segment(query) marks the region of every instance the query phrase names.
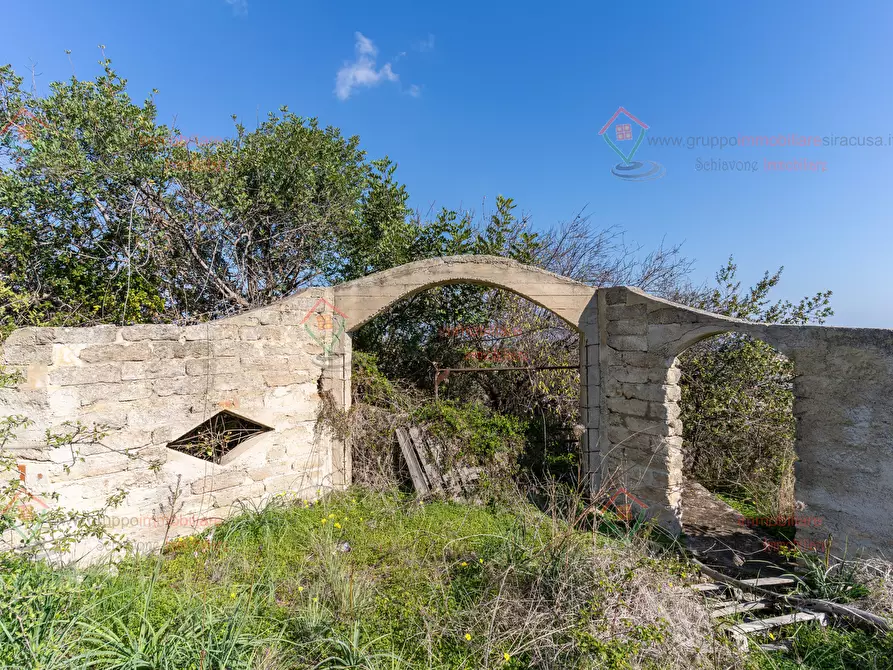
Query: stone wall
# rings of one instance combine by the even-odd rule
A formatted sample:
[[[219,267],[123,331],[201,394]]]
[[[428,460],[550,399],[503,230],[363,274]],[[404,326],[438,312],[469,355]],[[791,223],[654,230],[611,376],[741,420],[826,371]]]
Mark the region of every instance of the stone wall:
[[[82,510],[98,509],[117,488],[126,491],[124,504],[110,512],[109,526],[148,547],[162,539],[172,491],[178,491],[172,534],[192,532],[222,519],[236,500],[258,501],[275,494],[289,493],[314,498],[319,488],[342,486],[349,478],[349,454],[341,443],[316,425],[321,391],[332,393],[338,404],[344,404],[344,362],[349,356],[342,345],[328,356],[302,323],[309,312],[331,312],[331,289],[311,290],[274,306],[206,324],[183,327],[168,325],[102,326],[90,328],[29,328],[14,332],[2,346],[2,364],[20,371],[26,380],[16,389],[0,390],[0,414],[25,416],[33,423],[10,444],[29,492],[47,504]],[[167,445],[223,409],[272,429],[247,440],[218,464],[169,449]],[[105,431],[101,444],[81,443],[75,456],[69,447],[49,448],[45,432],[68,433],[75,422]],[[81,553],[96,549],[88,542],[79,548]],[[58,502],[52,502],[49,493],[58,493]]]
[[[471,283],[509,290],[553,311],[580,332],[583,465],[593,491],[621,491],[670,529],[679,531],[684,521],[678,355],[703,337],[730,331],[748,333],[771,344],[793,360],[796,374],[794,410],[798,420],[795,496],[807,506],[802,513],[823,523],[799,529],[805,536],[823,540],[831,532],[839,542],[889,553],[893,538],[893,331],[768,325],[730,319],[665,301],[628,287],[597,289],[502,258],[464,256],[419,261],[330,288],[310,290],[264,309],[203,325],[30,329],[14,332],[4,345],[0,361],[21,371],[27,379],[19,388],[0,391],[0,415],[23,414],[35,423],[12,444],[28,488],[39,495],[56,490],[61,504],[78,509],[96,508],[119,486],[128,492],[118,517],[138,520],[126,530],[143,542],[160,540],[164,528],[140,520],[161,515],[172,490],[180,490],[177,532],[188,532],[224,517],[235,500],[259,501],[285,491],[312,498],[319,487],[341,487],[350,481],[350,448],[316,424],[323,393],[342,409],[350,408],[350,333],[399,300],[440,284]],[[223,409],[273,429],[250,439],[219,465],[170,450],[169,443]],[[82,463],[73,459],[70,450],[47,448],[45,430],[64,432],[69,421],[105,426],[108,434],[101,445],[81,444]],[[319,313],[328,317],[329,331],[321,340],[306,319]]]
[[[893,548],[893,330],[755,324],[722,317],[661,300],[635,289],[620,287],[599,291],[599,307],[602,326],[602,383],[604,391],[603,429],[600,434],[603,454],[602,473],[613,476],[652,507],[648,510],[676,529],[685,521],[681,501],[683,440],[678,402],[680,398],[678,355],[700,339],[723,332],[743,332],[771,345],[794,361],[794,413],[797,420],[795,498],[805,506],[796,513],[811,521],[798,527],[797,538],[819,542],[833,534],[836,546],[890,553]]]

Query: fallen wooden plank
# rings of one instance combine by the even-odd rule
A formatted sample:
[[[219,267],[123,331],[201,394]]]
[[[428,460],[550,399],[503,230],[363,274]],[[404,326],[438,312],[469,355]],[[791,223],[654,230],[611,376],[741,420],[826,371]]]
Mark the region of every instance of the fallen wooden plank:
[[[737,603],[723,605],[711,611],[711,618],[719,618],[738,614],[751,611],[763,610],[770,606],[771,602],[767,600],[757,600],[757,601]]]
[[[430,491],[423,469],[419,461],[409,433],[405,428],[400,427],[395,430],[404,459],[407,464],[413,484],[419,496],[427,496]]]
[[[893,626],[881,616],[856,608],[827,601],[800,597],[792,594],[782,595],[772,591],[746,584],[734,578],[727,576],[703,563],[696,557],[691,558],[702,573],[712,578],[735,587],[740,588],[767,598],[776,599],[788,605],[838,616],[853,624],[868,630],[886,633],[893,630]]]
[[[771,586],[793,585],[796,583],[795,579],[786,577],[759,577],[761,578],[744,579],[739,581],[745,584],[764,588]]]
[[[432,492],[437,493],[441,492],[444,488],[441,475],[428,452],[425,440],[418,427],[412,426],[409,430],[411,441],[421,465],[422,465]]]
[[[734,634],[746,635],[771,630],[782,626],[813,621],[818,622],[823,625],[827,622],[827,618],[824,613],[812,612],[795,612],[767,619],[731,625],[727,627],[728,631]]]
[[[448,471],[446,460],[443,453],[443,445],[436,439],[428,434],[425,439],[428,449],[432,456],[438,470],[441,474],[445,489],[449,491],[455,498],[461,498],[463,494],[461,483],[457,479],[454,472]]]
[[[700,583],[698,584],[692,584],[691,589],[699,592],[716,592],[728,590],[728,585],[713,583]]]

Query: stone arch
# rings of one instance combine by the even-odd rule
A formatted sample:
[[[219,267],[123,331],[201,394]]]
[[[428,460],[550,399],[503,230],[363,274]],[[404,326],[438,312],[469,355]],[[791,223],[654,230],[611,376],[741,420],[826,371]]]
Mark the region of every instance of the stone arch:
[[[345,318],[347,332],[354,331],[399,300],[440,285],[469,283],[508,290],[553,312],[575,329],[584,330],[582,320],[596,293],[596,289],[555,274],[505,258],[492,256],[455,256],[429,259],[413,262],[334,286],[335,305]]]
[[[427,259],[406,264],[333,287],[334,307],[345,324],[341,347],[344,363],[342,370],[344,386],[350,387],[351,333],[400,300],[434,287],[452,284],[474,284],[507,290],[552,312],[580,333],[580,420],[585,429],[582,436],[583,468],[595,488],[600,469],[599,442],[598,435],[601,407],[597,289],[550,272],[501,257],[468,255]],[[349,407],[350,399],[348,393],[343,402],[343,407]]]

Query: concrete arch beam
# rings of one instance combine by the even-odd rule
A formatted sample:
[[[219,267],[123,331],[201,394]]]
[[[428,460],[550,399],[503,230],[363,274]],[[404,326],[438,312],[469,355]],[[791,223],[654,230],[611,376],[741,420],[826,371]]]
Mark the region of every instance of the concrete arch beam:
[[[334,286],[335,307],[343,314],[348,332],[354,331],[401,299],[406,298],[433,287],[452,284],[468,283],[508,290],[552,311],[574,328],[582,330],[583,314],[594,299],[597,289],[555,274],[505,258],[492,256],[452,256],[417,261]]]

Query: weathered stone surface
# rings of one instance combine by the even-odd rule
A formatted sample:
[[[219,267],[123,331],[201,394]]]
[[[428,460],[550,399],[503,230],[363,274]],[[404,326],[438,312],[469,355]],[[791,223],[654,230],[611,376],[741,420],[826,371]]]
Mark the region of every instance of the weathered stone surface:
[[[278,386],[288,386],[294,384],[299,383],[300,378],[289,372],[286,371],[282,372],[272,372],[264,373],[263,378],[266,385],[271,387]]]
[[[2,353],[2,363],[8,365],[32,365],[36,364],[49,365],[53,363],[53,349],[52,344],[42,344],[40,345],[30,344],[24,345],[8,345],[3,348]]]
[[[242,357],[240,362],[242,367],[247,370],[264,371],[286,371],[289,367],[289,358],[284,356],[261,356],[251,355],[253,356]]]
[[[65,386],[82,385],[105,384],[119,382],[122,378],[122,370],[120,365],[116,364],[96,364],[98,365],[68,366],[49,370],[49,383],[53,385]]]
[[[604,293],[606,304],[609,305],[625,304],[627,292],[625,287],[615,287],[613,288],[605,289]]]
[[[170,360],[166,359],[141,362],[123,362],[121,365],[121,377],[126,380],[133,379],[153,379],[184,376],[186,373],[186,364],[184,360],[180,359]]]
[[[87,346],[78,353],[78,358],[87,363],[122,361],[145,361],[152,357],[153,351],[148,344],[142,343],[134,344],[107,344]]]
[[[120,328],[112,325],[102,325],[89,328],[63,327],[59,327],[45,330],[53,331],[53,342],[74,345],[102,344],[114,342],[117,338]]]
[[[7,337],[4,343],[5,347],[16,347],[32,345],[49,344],[55,342],[55,329],[51,328],[28,327],[16,330]]]
[[[200,378],[185,376],[184,377],[168,378],[162,378],[154,380],[152,387],[155,393],[159,398],[163,398],[173,395],[197,395],[203,393],[207,386],[207,382]]]
[[[183,333],[186,341],[197,341],[208,340],[217,341],[230,339],[236,341],[239,337],[239,328],[235,325],[229,325],[225,323],[209,323],[190,326],[183,329]]]
[[[646,323],[647,311],[647,305],[643,304],[638,304],[634,305],[611,305],[606,308],[606,317],[609,323],[613,321],[626,320],[640,320]]]
[[[648,325],[645,319],[625,319],[609,321],[606,328],[609,335],[647,335],[648,331]]]
[[[234,471],[206,477],[192,483],[190,488],[193,494],[201,494],[240,485],[246,482],[247,476],[245,472],[241,470]]]
[[[183,328],[175,325],[163,325],[146,324],[142,325],[127,326],[121,329],[121,333],[124,340],[133,341],[150,340],[154,341],[163,340],[178,340],[183,334]]]
[[[189,360],[186,364],[186,373],[190,375],[201,376],[227,374],[240,372],[242,368],[239,358],[222,358]]]
[[[646,336],[609,335],[607,339],[607,345],[615,350],[624,351],[648,351],[648,342]]]
[[[132,380],[119,383],[103,384],[97,384],[79,387],[78,392],[81,405],[89,405],[100,402],[106,403],[139,400],[148,398],[153,394],[151,383],[140,380]]]

